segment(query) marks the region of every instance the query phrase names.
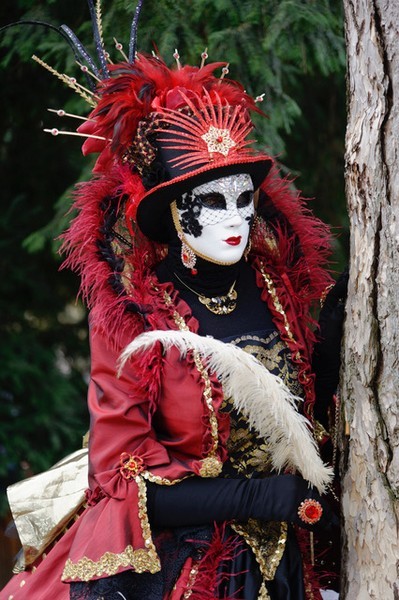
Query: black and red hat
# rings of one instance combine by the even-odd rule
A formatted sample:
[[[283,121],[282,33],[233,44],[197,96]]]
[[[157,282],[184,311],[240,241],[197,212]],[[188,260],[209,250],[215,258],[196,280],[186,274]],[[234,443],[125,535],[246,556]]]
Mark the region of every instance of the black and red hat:
[[[127,205],[127,214],[136,220],[145,235],[157,241],[163,241],[163,215],[170,202],[178,196],[207,181],[238,173],[250,173],[256,190],[267,175],[273,162],[270,156],[255,151],[248,137],[253,128],[250,112],[257,109],[255,102],[236,81],[216,77],[213,72],[219,68],[227,69],[223,62],[200,67],[180,66],[171,70],[159,57],[138,55],[134,63],[110,66],[111,77],[98,86],[98,102],[88,119],[78,130],[82,134],[90,136],[83,145],[84,154],[95,152],[100,154],[93,172],[102,173],[113,168],[116,162],[127,168],[142,181]]]

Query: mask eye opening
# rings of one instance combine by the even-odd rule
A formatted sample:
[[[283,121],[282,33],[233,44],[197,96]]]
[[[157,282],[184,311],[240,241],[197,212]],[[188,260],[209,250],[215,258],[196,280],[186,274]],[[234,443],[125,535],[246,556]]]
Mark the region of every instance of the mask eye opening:
[[[219,210],[226,209],[226,200],[223,194],[216,192],[211,192],[207,194],[203,194],[196,196],[200,202],[203,207],[213,210]]]
[[[237,199],[236,204],[238,209],[245,208],[249,206],[253,201],[254,197],[254,193],[252,190],[248,190],[241,193]]]

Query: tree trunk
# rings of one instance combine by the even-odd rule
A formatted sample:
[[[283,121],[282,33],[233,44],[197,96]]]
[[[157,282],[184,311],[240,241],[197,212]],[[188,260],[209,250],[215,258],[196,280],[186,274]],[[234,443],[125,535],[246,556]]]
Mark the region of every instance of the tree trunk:
[[[348,71],[348,122],[346,140],[346,187],[351,230],[350,275],[345,332],[344,365],[342,396],[347,429],[343,455],[343,517],[344,521],[343,598],[350,600],[399,600],[399,534],[398,530],[399,464],[399,100],[399,0],[344,0],[345,9]]]

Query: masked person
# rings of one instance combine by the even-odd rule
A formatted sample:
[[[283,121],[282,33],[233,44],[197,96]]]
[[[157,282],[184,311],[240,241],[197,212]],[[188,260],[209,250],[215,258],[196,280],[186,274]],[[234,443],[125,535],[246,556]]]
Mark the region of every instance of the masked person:
[[[317,599],[335,573],[325,573],[316,560],[334,547],[336,519],[325,497],[332,483],[332,469],[321,460],[318,443],[325,451],[331,444],[327,429],[334,411],[333,396],[337,375],[323,359],[323,340],[317,341],[311,311],[333,280],[323,266],[329,250],[329,231],[305,208],[299,194],[278,176],[270,156],[254,151],[248,138],[252,129],[251,112],[258,108],[237,82],[213,75],[219,65],[171,69],[158,57],[138,56],[134,63],[109,66],[110,75],[97,86],[96,106],[78,132],[86,137],[83,153],[99,152],[92,180],[77,187],[75,206],[78,213],[64,239],[67,265],[81,274],[83,296],[90,307],[91,377],[88,399],[90,413],[89,480],[85,503],[74,511],[76,519],[0,593],[0,598],[70,598],[74,600],[155,599],[164,600],[227,598],[287,600]],[[312,353],[316,343],[321,381],[316,399]],[[331,339],[338,348],[340,322],[324,340],[331,352]],[[319,407],[319,424],[314,419],[315,405]]]

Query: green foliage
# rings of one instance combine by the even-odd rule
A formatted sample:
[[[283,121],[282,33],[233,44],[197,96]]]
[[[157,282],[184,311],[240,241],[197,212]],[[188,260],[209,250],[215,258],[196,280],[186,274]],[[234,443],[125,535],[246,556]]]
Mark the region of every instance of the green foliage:
[[[0,299],[0,408],[0,478],[4,485],[28,472],[38,472],[77,447],[88,425],[85,404],[88,352],[84,309],[73,311],[70,304],[76,296],[78,283],[72,274],[57,271],[60,263],[57,236],[67,227],[70,190],[75,182],[89,178],[92,161],[81,157],[79,138],[53,138],[41,132],[44,127],[74,128],[75,122],[62,122],[45,108],[64,108],[68,112],[86,115],[89,109],[85,102],[29,58],[34,53],[59,70],[84,81],[67,44],[54,32],[40,27],[22,26],[0,33],[2,89],[0,100],[0,173],[2,184],[0,223],[0,260],[2,293]],[[155,45],[168,62],[172,63],[174,49],[178,48],[183,63],[199,64],[201,52],[207,47],[210,61],[229,61],[231,77],[240,80],[251,95],[266,94],[261,107],[268,116],[256,118],[258,144],[278,156],[283,170],[294,171],[298,176],[297,184],[306,194],[318,198],[314,210],[335,226],[345,226],[345,213],[342,166],[345,115],[343,18],[341,4],[331,0],[156,0],[145,0],[139,27],[138,49],[149,53]],[[23,18],[44,20],[55,25],[68,24],[94,55],[87,2],[63,2],[59,0],[2,0],[0,11],[0,25]],[[127,49],[134,6],[132,0],[103,0],[104,42],[114,61],[121,58],[113,45],[114,35]],[[343,243],[337,246],[337,259],[344,263],[345,251]]]
[[[37,178],[34,154],[26,155],[27,147],[15,147],[12,139],[9,144],[15,152],[1,168],[1,179],[3,183],[0,225],[0,268],[1,276],[0,321],[1,342],[0,349],[0,481],[2,487],[28,473],[40,472],[65,454],[77,448],[88,422],[85,404],[86,387],[83,377],[87,372],[87,335],[83,307],[69,307],[76,292],[76,282],[69,272],[58,273],[56,262],[47,244],[40,253],[30,254],[23,249],[23,242],[27,235],[44,221],[48,214],[41,214],[45,207],[40,205],[42,183],[46,178]],[[5,496],[0,494],[0,514],[5,508]],[[69,326],[64,325],[71,311],[73,317]],[[49,213],[51,208],[51,195],[46,205]],[[31,175],[25,164],[34,170]],[[32,190],[37,185],[36,196]]]
[[[62,220],[58,218],[56,227],[48,228],[58,198],[79,178],[81,170],[79,145],[47,137],[42,131],[48,118],[46,106],[63,106],[71,101],[69,92],[45,71],[28,59],[45,38],[42,31],[29,26],[22,31],[17,29],[6,31],[1,71],[3,80],[0,102],[1,143],[0,148],[0,176],[2,184],[0,222],[0,263],[1,283],[0,306],[0,484],[1,488],[29,474],[41,471],[81,445],[81,439],[88,427],[86,396],[88,361],[87,327],[84,308],[73,305],[78,283],[71,273],[58,271],[60,259],[54,252],[57,245],[53,238],[60,232]],[[21,17],[22,4],[14,3],[7,8],[7,21]],[[6,509],[6,501],[4,494],[0,494],[0,514]],[[47,235],[37,236],[33,247],[33,233],[43,229]],[[65,202],[58,212],[64,214],[69,207]],[[37,18],[48,17],[43,11]],[[33,255],[27,248],[37,250]]]
[[[11,328],[7,333],[2,331],[3,346],[0,354],[3,372],[1,379],[0,400],[0,417],[2,425],[0,432],[0,478],[6,484],[15,479],[19,479],[27,473],[36,473],[46,469],[55,460],[79,447],[83,433],[82,423],[87,422],[84,391],[74,363],[63,354],[66,350],[63,342],[55,343],[54,336],[57,332],[61,337],[62,333],[59,326],[49,331],[51,324],[45,315],[41,323],[33,313],[24,313],[28,326]],[[0,510],[5,508],[4,504],[0,504]],[[42,325],[46,330],[40,331]],[[0,501],[4,501],[3,495]]]

